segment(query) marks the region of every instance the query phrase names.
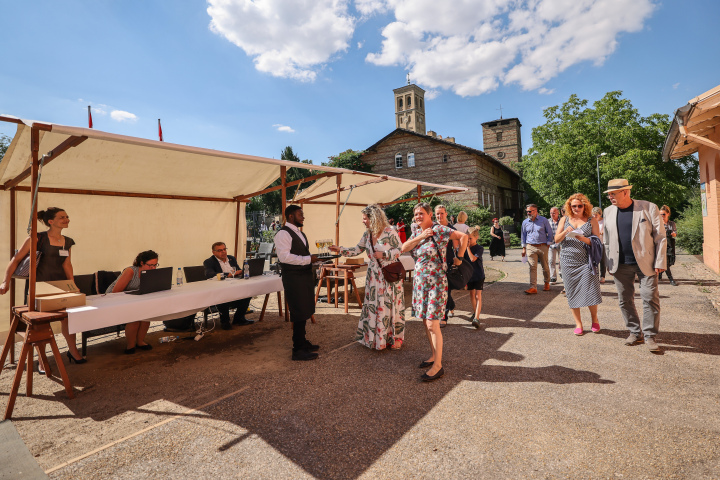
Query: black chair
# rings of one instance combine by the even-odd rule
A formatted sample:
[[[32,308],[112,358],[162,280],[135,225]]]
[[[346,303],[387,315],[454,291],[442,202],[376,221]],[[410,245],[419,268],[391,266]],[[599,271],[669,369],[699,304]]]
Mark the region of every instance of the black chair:
[[[117,271],[99,271],[94,274],[74,276],[75,282],[81,292],[90,295],[104,294],[108,287],[120,276],[121,272]],[[105,327],[93,330],[82,332],[81,336],[82,348],[81,353],[83,357],[86,356],[87,346],[87,339],[90,338],[115,332],[118,337],[123,330],[124,332],[125,324],[115,326]]]

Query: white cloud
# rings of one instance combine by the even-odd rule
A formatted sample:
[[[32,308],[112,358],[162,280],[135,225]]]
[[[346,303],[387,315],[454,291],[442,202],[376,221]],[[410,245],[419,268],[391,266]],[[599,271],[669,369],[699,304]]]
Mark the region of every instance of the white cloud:
[[[672,87],[673,89],[677,89],[679,87],[680,83],[679,82],[672,85]]]
[[[302,81],[313,81],[322,67],[336,55],[347,50],[355,27],[355,19],[347,13],[349,0],[208,0],[208,13],[211,18],[210,29],[223,36],[251,56],[258,70],[279,77],[287,77]]]
[[[359,41],[358,43],[357,41],[357,47],[358,49],[362,49],[362,48],[364,44],[364,42],[363,41]]]
[[[116,121],[121,122],[134,122],[138,119],[136,115],[129,112],[124,111],[120,110],[113,110],[110,114],[111,118]]]
[[[273,127],[275,127],[278,131],[282,132],[293,133],[295,132],[295,130],[288,126],[287,126],[280,124],[274,124]]]
[[[493,90],[502,84],[516,83],[526,90],[537,89],[572,65],[588,61],[599,66],[618,47],[618,39],[622,33],[639,31],[654,9],[652,0],[532,0],[458,0],[451,6],[435,0],[387,0],[386,4],[394,13],[396,19],[381,31],[384,38],[380,52],[367,54],[366,60],[377,65],[398,65],[409,69],[416,82],[431,89],[449,89],[462,96],[479,95]],[[362,0],[365,8],[372,4],[372,0]],[[548,94],[554,91],[546,88],[539,93]]]
[[[538,89],[538,93],[544,95],[550,95],[554,93],[555,91],[555,89],[548,89],[544,87]]]
[[[383,13],[387,11],[388,7],[386,0],[355,0],[354,4],[357,11],[363,15],[367,16],[378,13]]]
[[[432,100],[436,98],[440,95],[440,91],[436,89],[429,89],[425,91],[424,98],[426,100]]]

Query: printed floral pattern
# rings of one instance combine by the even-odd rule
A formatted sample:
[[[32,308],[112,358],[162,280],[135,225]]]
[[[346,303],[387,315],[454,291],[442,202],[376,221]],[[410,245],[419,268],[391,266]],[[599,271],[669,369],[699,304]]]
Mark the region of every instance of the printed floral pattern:
[[[367,347],[381,350],[393,345],[395,341],[404,339],[405,322],[403,313],[404,307],[404,294],[402,281],[388,284],[383,275],[377,261],[370,257],[367,272],[364,301],[355,340]],[[378,244],[384,248],[384,257],[380,261],[383,267],[399,259],[401,244],[398,233],[388,226],[382,233],[375,244],[375,251],[380,251]],[[370,242],[370,234],[366,231],[356,247],[348,248],[341,247],[340,254],[347,257],[357,256],[365,251],[371,257]]]
[[[452,230],[436,223],[432,228],[435,233],[434,238],[435,242],[429,238],[419,244],[412,252],[416,260],[414,275],[412,304],[415,317],[426,320],[440,320],[444,318],[448,294],[445,254]],[[413,229],[411,240],[423,232],[419,229]],[[441,254],[437,253],[436,242]]]

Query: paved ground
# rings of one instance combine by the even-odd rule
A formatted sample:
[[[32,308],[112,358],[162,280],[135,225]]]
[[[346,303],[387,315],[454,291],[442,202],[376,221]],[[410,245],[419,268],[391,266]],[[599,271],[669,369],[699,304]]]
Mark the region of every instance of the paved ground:
[[[78,394],[75,400],[67,400],[60,385],[46,379],[35,379],[37,398],[18,397],[14,425],[42,468],[53,478],[206,478],[210,476],[254,478],[633,478],[720,478],[720,318],[711,300],[719,286],[718,277],[690,256],[681,255],[673,271],[681,286],[661,285],[661,355],[651,354],[644,346],[626,347],[621,340],[626,336],[612,283],[603,286],[603,302],[599,310],[602,333],[573,336],[574,325],[560,284],[535,296],[525,296],[527,269],[514,249],[505,263],[485,261],[488,267],[501,269],[508,275],[484,291],[483,330],[477,331],[467,324],[470,307],[466,292],[457,293],[458,311],[444,332],[446,377],[430,384],[420,384],[417,364],[429,355],[421,323],[409,319],[405,346],[399,351],[374,352],[351,342],[359,311],[353,308],[348,316],[326,305],[317,311],[318,324],[309,326],[309,338],[322,344],[321,359],[305,364],[289,360],[290,327],[274,317],[253,326],[213,334],[203,341],[158,345],[148,354],[124,357],[120,339],[91,345],[88,364],[68,367]],[[0,392],[8,392],[12,374],[5,370],[0,378]]]

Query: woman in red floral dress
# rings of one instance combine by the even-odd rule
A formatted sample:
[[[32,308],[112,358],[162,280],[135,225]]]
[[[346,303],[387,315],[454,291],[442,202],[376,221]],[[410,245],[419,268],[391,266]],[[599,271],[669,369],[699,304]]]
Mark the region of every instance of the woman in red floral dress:
[[[420,364],[420,368],[431,368],[420,377],[424,381],[432,381],[444,375],[442,364],[442,354],[443,340],[440,328],[440,322],[444,317],[448,291],[445,254],[449,240],[459,240],[460,246],[454,261],[456,265],[460,264],[468,243],[467,235],[461,232],[432,222],[432,208],[427,203],[419,203],[414,210],[414,220],[419,226],[408,241],[403,244],[402,253],[412,251],[416,261],[414,273],[412,302],[415,316],[423,321],[431,347],[432,354],[430,358]]]

